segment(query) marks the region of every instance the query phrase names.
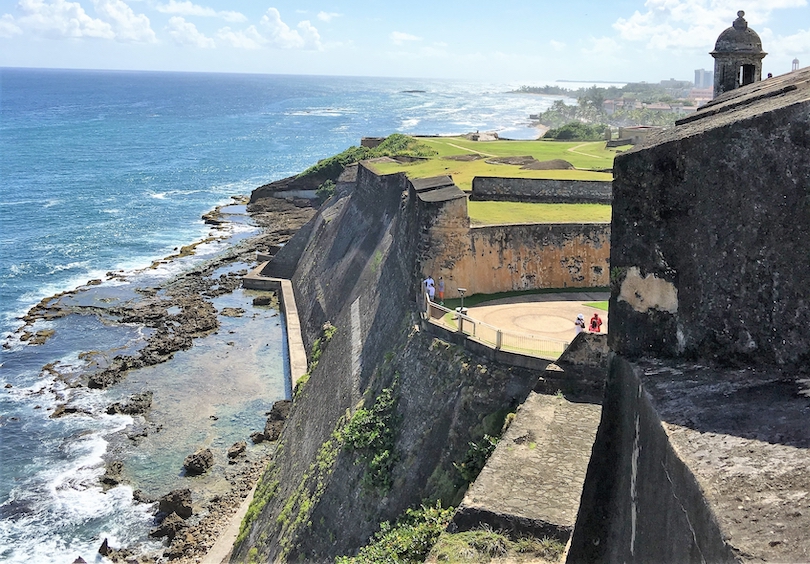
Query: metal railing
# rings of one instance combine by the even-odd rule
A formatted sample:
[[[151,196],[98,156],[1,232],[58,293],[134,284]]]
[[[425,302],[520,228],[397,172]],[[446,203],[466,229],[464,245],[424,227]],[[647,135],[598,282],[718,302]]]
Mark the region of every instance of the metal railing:
[[[501,329],[466,315],[467,308],[452,310],[430,300],[425,293],[425,312],[428,320],[452,330],[466,335],[497,350],[502,350],[519,354],[552,360],[556,360],[566,349],[569,342],[561,340]]]

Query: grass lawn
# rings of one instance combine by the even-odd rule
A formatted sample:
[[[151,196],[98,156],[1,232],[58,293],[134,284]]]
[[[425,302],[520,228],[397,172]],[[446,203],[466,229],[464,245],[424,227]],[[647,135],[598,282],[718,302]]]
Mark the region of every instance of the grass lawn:
[[[491,225],[533,223],[609,223],[611,219],[611,206],[602,204],[542,204],[519,202],[468,201],[468,212],[472,225]]]
[[[606,311],[608,311],[609,307],[609,302],[607,301],[604,301],[600,302],[596,302],[584,303],[583,305],[599,309]]]
[[[461,137],[440,137],[438,138],[418,138],[419,141],[433,148],[439,153],[439,157],[479,153],[488,156],[519,156],[530,155],[541,161],[550,160],[560,158],[568,161],[578,168],[600,169],[611,168],[617,149],[606,149],[604,141],[589,142],[575,141],[571,142],[563,141],[540,140],[530,141],[471,141]]]
[[[528,295],[541,294],[573,293],[582,292],[608,292],[611,290],[607,287],[573,288],[570,287],[566,288],[546,288],[529,290],[501,292],[490,294],[476,294],[464,297],[464,307],[472,307],[484,302],[511,297]],[[445,299],[444,307],[453,310],[461,305],[461,300],[457,298]]]
[[[501,176],[505,177],[612,181],[612,174],[590,170],[611,168],[616,153],[614,149],[605,149],[605,142],[510,141],[474,142],[460,137],[438,138],[419,138],[420,141],[438,151],[439,156],[426,161],[405,164],[393,163],[374,163],[373,168],[382,174],[404,172],[411,178],[423,178],[448,174],[452,176],[456,184],[463,190],[470,191],[474,176]],[[519,166],[502,164],[489,164],[483,159],[472,161],[459,161],[443,158],[449,156],[476,154],[498,157],[530,155],[541,161],[564,159],[581,170],[522,170]]]

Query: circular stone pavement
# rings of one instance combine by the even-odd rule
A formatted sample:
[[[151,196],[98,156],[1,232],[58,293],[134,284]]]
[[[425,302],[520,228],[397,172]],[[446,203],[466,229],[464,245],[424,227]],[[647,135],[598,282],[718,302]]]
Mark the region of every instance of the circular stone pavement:
[[[594,313],[598,313],[603,322],[602,333],[606,333],[608,329],[608,312],[600,309],[584,305],[585,303],[605,301],[609,299],[609,293],[591,292],[578,292],[576,293],[542,294],[521,296],[488,301],[469,308],[468,315],[474,319],[487,323],[500,329],[570,342],[576,334],[574,322],[578,314],[583,314],[587,323]]]

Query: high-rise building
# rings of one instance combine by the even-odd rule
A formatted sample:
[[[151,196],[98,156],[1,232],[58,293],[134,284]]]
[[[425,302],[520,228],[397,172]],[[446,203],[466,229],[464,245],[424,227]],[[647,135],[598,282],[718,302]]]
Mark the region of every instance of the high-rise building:
[[[713,88],[713,72],[702,69],[695,69],[695,78],[694,82],[695,88],[702,89]]]

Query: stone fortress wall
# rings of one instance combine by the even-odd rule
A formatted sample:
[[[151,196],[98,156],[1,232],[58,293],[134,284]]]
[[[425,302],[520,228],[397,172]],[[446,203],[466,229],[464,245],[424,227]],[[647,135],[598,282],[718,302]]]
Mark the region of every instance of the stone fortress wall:
[[[810,69],[804,69],[728,91],[654,139],[654,143],[616,157],[611,250],[612,284],[608,341],[613,355],[608,373],[601,420],[571,542],[568,560],[579,562],[807,562],[810,557],[808,494],[810,487],[810,432],[807,425],[810,340],[806,327],[810,312],[807,259],[810,254]]]
[[[470,200],[510,201],[522,201],[540,203],[585,203],[610,204],[612,199],[612,183],[604,181],[591,181],[567,180],[491,177],[474,177],[472,185]]]
[[[547,288],[580,288],[605,287],[609,285],[610,225],[602,223],[584,224],[519,224],[471,227],[467,209],[467,199],[462,191],[453,185],[449,176],[438,179],[415,180],[413,184],[427,213],[420,243],[420,262],[423,273],[437,279],[444,277],[447,297],[456,297],[458,287],[466,288],[467,295]],[[610,189],[609,183],[585,183],[544,181],[529,183],[515,183],[524,186],[522,199],[529,199],[528,194],[533,193],[532,201],[545,200],[554,192],[541,187],[557,186],[558,201],[568,201],[564,193],[573,194],[572,184],[588,184],[592,194],[604,193],[604,184]],[[428,197],[438,191],[444,192],[441,197]]]

